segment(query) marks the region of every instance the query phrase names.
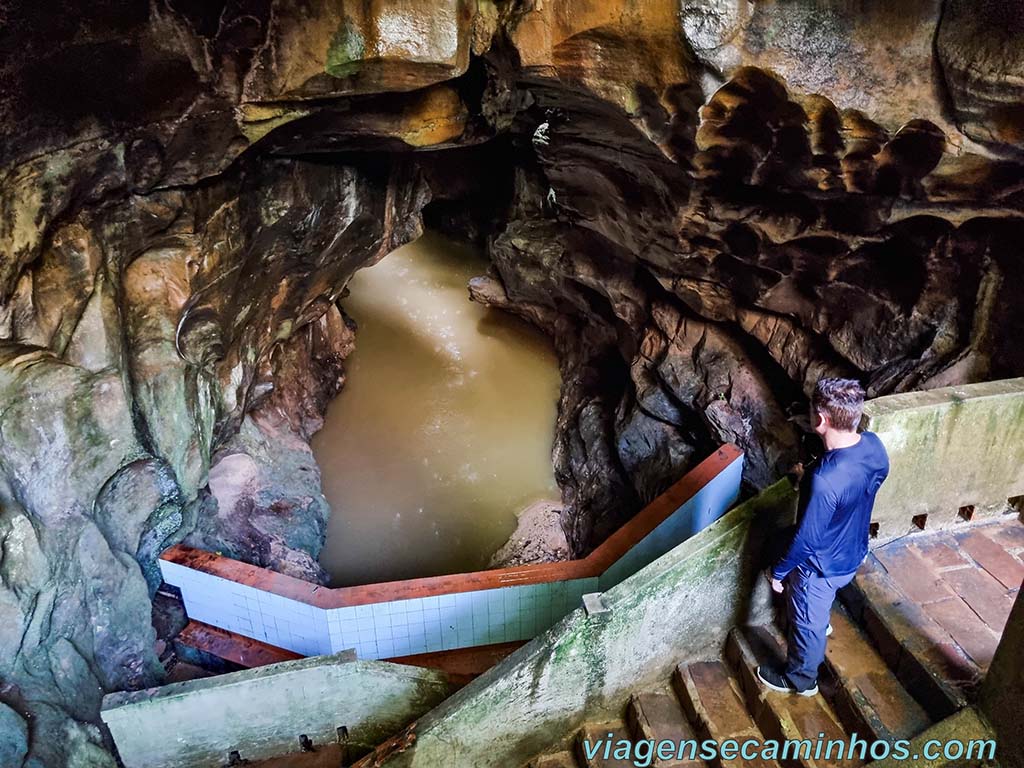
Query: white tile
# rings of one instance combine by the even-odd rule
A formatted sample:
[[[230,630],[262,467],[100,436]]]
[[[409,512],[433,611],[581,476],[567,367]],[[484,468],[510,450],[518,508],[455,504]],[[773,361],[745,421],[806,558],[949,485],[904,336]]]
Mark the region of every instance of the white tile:
[[[357,653],[360,658],[371,659],[378,659],[376,643],[374,642],[362,642],[357,647]]]

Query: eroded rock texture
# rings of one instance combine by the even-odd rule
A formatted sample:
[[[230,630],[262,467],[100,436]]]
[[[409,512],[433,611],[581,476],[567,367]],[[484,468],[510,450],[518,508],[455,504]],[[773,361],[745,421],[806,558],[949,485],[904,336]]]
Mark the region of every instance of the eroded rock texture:
[[[1022,3],[925,0],[856,10],[847,2],[460,0],[346,2],[119,0],[77,5],[55,1],[5,5],[0,49],[0,462],[0,757],[15,766],[113,766],[97,717],[101,693],[159,681],[149,603],[160,550],[183,539],[309,579],[323,578],[316,561],[327,511],[307,442],[340,385],[354,333],[336,305],[351,274],[419,234],[422,219],[485,244],[494,268],[470,285],[474,299],[521,314],[552,334],[564,377],[553,457],[564,498],[563,525],[573,550],[584,553],[717,443],[733,440],[747,450],[747,481],[763,486],[798,456],[804,396],[822,373],[858,375],[874,394],[1013,375],[1024,372],[1016,298],[1024,242],[1021,97]]]

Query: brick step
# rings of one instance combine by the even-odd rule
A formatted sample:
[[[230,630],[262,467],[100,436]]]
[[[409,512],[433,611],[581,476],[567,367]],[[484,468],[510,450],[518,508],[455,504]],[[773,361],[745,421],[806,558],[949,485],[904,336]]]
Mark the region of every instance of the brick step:
[[[648,692],[631,695],[627,709],[627,721],[634,739],[638,741],[650,741],[656,744],[669,741],[678,744],[695,741],[697,737],[691,724],[687,719],[679,700],[673,691],[665,692]],[[659,768],[702,768],[705,764],[698,759],[685,759],[692,753],[687,749],[683,759],[659,759],[656,754],[653,764]]]
[[[769,738],[780,740],[817,740],[822,733],[825,741],[845,742],[847,735],[830,706],[822,695],[807,697],[771,691],[761,684],[755,675],[758,664],[781,665],[785,657],[785,651],[772,632],[764,627],[752,627],[745,630],[734,628],[729,633],[726,649],[726,657],[736,673],[749,711],[762,732]],[[857,766],[861,761],[842,761],[825,757],[817,758],[805,751],[792,758],[786,759],[786,764],[800,768],[824,768],[828,766]]]
[[[870,740],[888,740],[913,738],[925,730],[932,722],[924,710],[902,685],[880,655],[841,608],[832,612],[833,633],[828,642],[826,654],[826,668],[833,681],[833,707],[848,731]]]
[[[734,739],[741,743],[747,739],[763,740],[763,735],[749,714],[739,691],[738,685],[720,661],[680,664],[673,675],[673,683],[687,716],[702,739],[713,739],[720,744],[727,739]],[[733,760],[716,759],[715,764],[721,768],[736,768],[743,765],[752,768],[773,768],[778,765],[775,761],[758,758],[749,762],[740,758]]]
[[[579,765],[576,761],[574,752],[570,750],[565,750],[555,753],[547,754],[535,758],[527,764],[527,768],[579,768]]]
[[[987,754],[984,759],[976,752],[971,757],[950,758],[940,757],[929,760],[924,757],[924,747],[930,741],[942,744],[955,740],[965,743],[985,741],[994,744],[997,736],[985,719],[972,707],[968,707],[949,717],[931,726],[912,740],[907,748],[911,758],[902,760],[892,757],[877,760],[868,764],[865,768],[907,768],[907,766],[924,766],[924,768],[998,768],[999,764],[998,744],[995,760],[989,760]],[[978,749],[977,743],[974,748]]]
[[[584,768],[636,768],[631,754],[624,758],[615,758],[616,748],[624,741],[633,742],[629,727],[622,720],[596,724],[588,723],[577,731],[574,744],[574,752],[578,765]],[[587,744],[594,745],[598,742],[611,742],[611,746],[608,751],[610,756],[605,757],[603,744],[593,757],[588,756]]]
[[[1022,568],[1015,558],[982,532],[978,530],[961,537],[960,545],[954,537],[947,537],[965,567],[950,568],[939,565],[932,559],[937,555],[945,561],[949,558],[942,550],[930,549],[923,541],[921,547],[897,541],[874,551],[874,558],[897,587],[928,616],[944,628],[967,655],[983,672],[990,664],[1012,605],[1012,599],[1007,593],[1008,588],[983,567],[968,560],[966,547],[960,550],[961,544],[973,542],[974,551],[987,555],[987,561],[994,571],[1009,579],[1008,568],[1000,568],[996,555]]]
[[[924,708],[933,721],[938,721],[949,716],[966,706],[981,677],[981,671],[949,633],[903,592],[873,556],[869,555],[853,582],[840,594],[853,619],[864,626],[880,654],[902,684]]]

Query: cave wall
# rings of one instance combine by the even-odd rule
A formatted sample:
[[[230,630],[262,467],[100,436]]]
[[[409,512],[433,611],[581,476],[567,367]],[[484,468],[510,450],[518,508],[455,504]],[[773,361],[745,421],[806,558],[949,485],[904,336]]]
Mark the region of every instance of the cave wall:
[[[181,538],[315,581],[326,507],[307,442],[340,385],[353,331],[336,306],[349,276],[419,234],[422,213],[485,244],[494,268],[470,286],[474,299],[519,313],[552,334],[564,378],[553,458],[566,503],[563,524],[576,551],[585,552],[718,442],[731,440],[747,450],[747,483],[762,488],[799,456],[804,395],[824,372],[859,376],[875,395],[1022,373],[1015,291],[1022,258],[1021,2],[840,2],[460,0],[346,2],[118,0],[81,4],[19,1],[4,6],[0,50],[0,524],[0,756],[13,765],[113,765],[97,714],[101,692],[150,685],[161,677],[149,615],[156,554]]]

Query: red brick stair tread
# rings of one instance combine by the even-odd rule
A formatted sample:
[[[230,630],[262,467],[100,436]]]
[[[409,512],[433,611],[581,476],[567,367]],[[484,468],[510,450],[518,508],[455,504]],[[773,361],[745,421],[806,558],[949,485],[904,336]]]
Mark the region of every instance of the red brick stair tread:
[[[955,568],[966,566],[973,566],[973,562],[960,551],[958,544],[952,535],[938,534],[932,537],[910,542],[909,545],[934,568],[939,569]]]
[[[844,602],[854,611],[879,654],[903,685],[924,708],[933,721],[942,720],[967,705],[967,694],[972,692],[980,676],[979,668],[945,630],[899,589],[870,555],[849,588],[843,595]]]
[[[980,527],[978,530],[983,532],[1005,550],[1010,551],[1019,551],[1024,550],[1024,520],[1017,518],[1012,518],[993,525]]]
[[[603,724],[586,724],[577,733],[575,748],[575,756],[578,764],[587,768],[636,768],[632,758],[620,759],[614,757],[616,747],[624,740],[632,743],[630,732],[626,725],[620,722],[614,722]],[[609,758],[604,758],[604,744],[593,758],[588,759],[583,744],[585,739],[592,745],[599,741],[604,742],[610,740]]]
[[[704,738],[715,739],[719,744],[726,739],[734,739],[741,743],[748,739],[763,740],[764,736],[757,727],[747,710],[726,668],[720,661],[686,663],[677,668],[675,681],[680,698],[688,715]],[[758,758],[749,762],[739,758],[733,761],[718,760],[719,764],[725,768],[736,766],[748,766],[752,768],[776,768],[777,762]]]
[[[962,548],[968,552],[974,560],[999,581],[1008,589],[1015,589],[1020,588],[1024,577],[1024,565],[989,536],[980,528],[957,536],[958,540]]]
[[[983,621],[993,630],[1001,634],[1007,621],[1014,601],[1008,591],[1001,583],[985,570],[974,568],[965,568],[946,572],[944,577],[958,594],[978,616]]]
[[[677,744],[698,740],[693,728],[687,719],[677,696],[671,692],[644,692],[631,696],[627,712],[627,717],[634,739],[652,741],[656,744],[667,741]],[[703,761],[685,759],[679,760],[671,759],[666,761],[655,760],[654,765],[658,768],[698,768],[704,765]],[[686,756],[691,753],[687,749]]]
[[[897,541],[874,550],[873,554],[882,565],[888,575],[905,594],[916,603],[924,604],[953,597],[954,593],[945,583],[942,577],[932,564],[912,548]]]
[[[880,656],[844,611],[839,610],[832,613],[833,633],[828,642],[826,654],[826,664],[836,679],[839,689],[835,695],[844,702],[837,701],[838,712],[844,719],[847,729],[879,739],[911,738],[925,730],[932,723],[926,713],[899,681]]]
[[[559,752],[538,757],[528,763],[526,768],[578,768],[578,764],[575,759],[574,754],[568,750]]]
[[[999,641],[999,636],[980,620],[965,602],[957,597],[928,604],[923,607],[924,612],[947,631],[960,648],[962,648],[983,673],[989,666]]]
[[[845,740],[847,735],[823,695],[805,697],[775,692],[766,688],[757,680],[756,669],[759,664],[778,665],[784,656],[784,650],[772,632],[764,627],[749,627],[741,631],[734,628],[730,633],[727,645],[727,656],[739,676],[748,706],[762,732],[768,737],[779,740],[817,739],[823,732],[825,740]],[[826,760],[818,760],[800,755],[799,764],[808,768],[836,765],[857,765],[857,762]]]

